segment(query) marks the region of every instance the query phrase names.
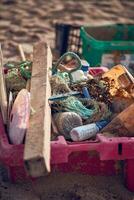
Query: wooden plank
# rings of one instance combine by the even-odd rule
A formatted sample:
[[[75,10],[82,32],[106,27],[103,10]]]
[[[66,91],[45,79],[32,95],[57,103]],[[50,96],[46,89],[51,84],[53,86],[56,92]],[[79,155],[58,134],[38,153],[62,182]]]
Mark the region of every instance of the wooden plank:
[[[134,103],[133,103],[119,114],[105,127],[100,131],[103,132],[108,132],[112,133],[116,135],[123,136],[129,136],[133,137],[134,135],[134,119],[133,121],[134,115]]]
[[[21,44],[18,45],[18,46],[21,57],[22,61],[26,61],[26,58],[24,53],[23,48]]]
[[[7,96],[6,92],[5,81],[3,71],[3,55],[1,47],[1,43],[0,45],[0,106],[2,114],[4,124],[7,124]]]
[[[26,61],[25,53],[24,52],[23,48],[21,44],[19,44],[18,47],[22,61]],[[28,79],[26,84],[26,88],[30,93],[30,86],[31,88],[30,83],[31,83],[30,79]]]
[[[31,97],[31,106],[34,111],[30,118],[30,122],[28,131],[26,135],[26,139],[24,153],[24,159],[26,168],[28,172],[32,177],[37,177],[42,176],[47,173],[45,172],[50,172],[50,143],[51,121],[51,110],[48,101],[48,99],[51,95],[51,89],[49,81],[49,79],[51,72],[50,68],[52,67],[52,56],[50,48],[43,42],[39,42],[34,46],[33,57],[33,65],[32,70],[31,87],[30,91]]]

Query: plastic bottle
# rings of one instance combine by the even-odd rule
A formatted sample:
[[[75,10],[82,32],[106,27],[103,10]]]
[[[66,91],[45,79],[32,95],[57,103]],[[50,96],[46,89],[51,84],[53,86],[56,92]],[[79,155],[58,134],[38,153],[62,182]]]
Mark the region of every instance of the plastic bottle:
[[[86,77],[87,76],[89,69],[90,65],[89,64],[86,60],[81,60],[82,65],[81,69],[84,73]]]
[[[73,81],[74,82],[84,81],[88,79],[87,78],[82,70],[78,70],[76,71],[75,71],[71,73]]]
[[[92,138],[92,137],[96,136],[96,135],[102,128],[108,124],[108,121],[103,120],[103,121],[98,122],[82,126],[77,127],[72,129],[70,133],[71,139],[74,141],[81,141]]]
[[[87,98],[91,99],[91,97],[88,91],[87,87],[83,87],[82,90],[84,97]]]

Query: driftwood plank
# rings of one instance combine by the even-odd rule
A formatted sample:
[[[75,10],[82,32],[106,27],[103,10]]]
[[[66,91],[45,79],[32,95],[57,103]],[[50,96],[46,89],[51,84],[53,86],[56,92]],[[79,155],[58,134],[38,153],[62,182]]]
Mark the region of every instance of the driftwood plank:
[[[100,131],[103,132],[109,132],[119,136],[128,136],[133,137],[134,135],[134,119],[133,121],[134,115],[134,103],[133,103],[119,114],[105,127]]]
[[[1,43],[0,45],[0,106],[3,119],[4,124],[7,124],[7,96],[6,92],[5,81],[3,71],[3,55],[1,47]]]
[[[52,65],[52,57],[50,48],[44,42],[40,42],[34,46],[33,57],[33,65],[32,70],[31,87],[30,91],[31,97],[31,106],[34,111],[32,115],[30,117],[30,121],[29,128],[26,135],[26,139],[24,153],[24,159],[26,168],[28,172],[32,177],[36,177],[43,176],[46,172],[50,172],[50,143],[51,121],[51,111],[48,102],[48,98],[50,97],[51,93],[51,89],[49,81],[49,78],[51,71],[50,69]]]

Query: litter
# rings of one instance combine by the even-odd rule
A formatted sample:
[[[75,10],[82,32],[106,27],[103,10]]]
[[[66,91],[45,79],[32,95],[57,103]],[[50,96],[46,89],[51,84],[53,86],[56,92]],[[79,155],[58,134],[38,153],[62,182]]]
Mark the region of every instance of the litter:
[[[10,117],[9,128],[9,139],[12,144],[22,144],[24,140],[25,136],[28,126],[29,122],[30,110],[30,97],[28,91],[26,89],[22,89],[18,94],[14,102],[13,107],[11,111]]]
[[[13,94],[13,98],[15,101],[15,99],[17,95],[20,90],[26,87],[26,80],[25,80],[20,76],[18,74],[18,70],[14,69],[10,70],[9,70],[5,76],[6,85],[7,93],[9,93],[11,91]]]
[[[67,72],[69,76],[70,80],[71,83],[73,80],[72,73],[76,71],[81,69],[82,66],[81,61],[78,55],[73,52],[68,52],[62,55],[54,66],[53,69],[53,73],[57,73],[58,69],[62,71],[63,72]],[[67,62],[69,63],[66,63]]]
[[[87,88],[85,87],[83,87],[82,90],[84,97],[87,98],[91,99],[91,97]]]
[[[74,171],[97,175],[100,174],[112,175],[113,171],[116,173],[114,160],[124,160],[131,168],[130,164],[133,158],[133,138],[114,138],[115,134],[112,131],[112,138],[104,137],[105,129],[99,126],[100,121],[107,122],[103,125],[108,128],[114,119],[116,122],[117,116],[123,123],[123,119],[119,116],[122,113],[114,113],[113,108],[113,102],[115,103],[117,97],[113,96],[109,93],[109,83],[105,83],[102,77],[105,73],[94,76],[90,79],[89,79],[87,74],[87,80],[74,83],[68,79],[68,73],[60,71],[60,70],[51,77],[60,77],[70,92],[63,90],[56,90],[51,92],[50,82],[51,72],[54,71],[48,68],[52,66],[48,58],[50,55],[48,46],[41,43],[36,45],[34,52],[34,58],[32,70],[31,85],[30,91],[31,93],[31,100],[33,113],[30,117],[30,124],[26,136],[26,140],[24,140],[25,145],[16,145],[10,144],[5,132],[1,130],[1,145],[2,149],[0,155],[3,159],[9,168],[13,178],[17,179],[16,177],[20,175],[23,179],[23,174],[25,174],[24,167],[24,163],[28,173],[33,177],[38,177],[45,174],[46,171],[50,173],[50,167],[54,170],[64,171],[65,172]],[[79,126],[83,132],[83,126],[93,127],[90,125],[94,124],[93,129],[89,129],[86,136],[81,136],[81,141],[78,137],[74,142],[70,135],[74,127],[75,116],[69,122],[73,121],[73,126],[70,126],[68,131],[68,124],[63,123],[61,124],[64,129],[64,134],[59,131],[54,120],[54,116],[56,113],[62,115],[61,123],[63,119],[67,121],[67,117],[63,117],[64,114],[70,112],[67,108],[71,108],[71,114],[73,108],[73,113],[81,118],[80,124],[77,124],[76,130]],[[131,127],[125,124],[124,129],[127,128],[126,136],[132,135],[133,123]],[[91,97],[83,95],[83,89],[85,86],[90,96]],[[131,99],[133,102],[133,87],[131,87]],[[78,113],[74,111],[74,107],[82,114],[83,118]],[[119,136],[124,136],[121,132],[121,127]],[[3,152],[7,152],[6,156],[2,155]],[[131,81],[133,78],[127,73]],[[129,85],[129,81],[125,82],[128,87]],[[67,96],[71,94],[79,94],[77,95]],[[86,115],[87,111],[92,115]],[[131,171],[127,168],[129,175]],[[124,90],[124,80],[122,85]],[[64,80],[65,74],[66,73],[67,76]],[[74,103],[73,107],[69,106]],[[132,180],[131,176],[128,180]],[[23,157],[23,150],[24,152],[24,160]],[[59,99],[54,100],[55,97]],[[51,135],[51,141],[50,141],[50,133]],[[96,156],[94,158],[94,151]],[[50,152],[50,147],[51,149],[51,155]],[[96,93],[97,99],[95,96]]]
[[[9,62],[4,65],[4,72],[5,70],[7,74],[8,72],[8,70],[17,69],[18,73],[20,73],[21,76],[25,79],[26,79],[26,80],[31,78],[31,72],[32,62],[30,61],[24,61],[17,63],[13,63]]]
[[[62,101],[56,102],[57,106],[57,110],[59,110],[59,112],[66,111],[70,112],[74,112],[81,116],[82,118],[83,119],[87,119],[93,116],[96,111],[96,107],[91,107],[93,108],[89,109],[84,106],[81,101],[80,101],[75,97],[68,97],[68,98]]]
[[[54,114],[53,118],[54,118],[55,123],[57,126],[59,133],[60,134],[64,135],[66,139],[70,139],[70,134],[69,134],[72,129],[79,126],[82,126],[82,121],[81,117],[77,114],[73,112],[61,112],[63,113],[58,113]]]
[[[99,122],[98,122],[82,126],[76,127],[78,128],[73,128],[70,133],[71,137],[72,140],[75,141],[81,141],[89,139],[95,137],[98,132],[104,127],[108,124],[108,121],[101,121]]]
[[[116,96],[128,98],[132,98],[132,94],[131,89],[134,85],[134,79],[132,78],[131,77],[126,69],[126,68],[121,65],[116,65],[118,66],[115,66],[107,72],[106,73],[102,75],[102,79],[109,83],[109,91],[112,96],[112,97]]]
[[[69,135],[74,128],[79,130],[79,126],[81,126],[80,130],[83,130],[85,126],[89,127],[93,124],[103,121],[108,122],[113,121],[116,116],[130,105],[133,103],[134,89],[134,80],[133,76],[129,73],[127,69],[121,65],[117,65],[109,70],[105,69],[101,71],[98,75],[92,73],[92,70],[90,70],[90,64],[85,60],[81,60],[78,55],[73,52],[67,52],[53,65],[52,72],[52,76],[50,76],[51,92],[51,96],[48,98],[51,109],[53,122],[52,126],[53,132],[56,132],[56,135],[62,134],[67,140],[71,139]],[[13,102],[17,98],[18,92],[25,88],[30,92],[30,82],[32,66],[32,62],[26,60],[25,56],[21,48],[19,46],[20,54],[21,52],[22,61],[17,63],[8,63],[4,65],[4,69],[6,81],[7,92],[10,96],[12,92]],[[79,140],[83,140],[82,138],[88,139],[92,136],[85,133],[85,136],[80,136]],[[12,123],[10,120],[9,131],[10,136],[12,131]],[[98,133],[101,130],[97,128],[94,134]],[[13,142],[13,140],[10,137],[10,141]],[[15,105],[13,105],[13,110],[14,110]],[[12,111],[8,111],[8,114]],[[83,133],[79,132],[80,135]],[[88,133],[90,133],[88,128]],[[14,117],[13,120],[14,123]]]
[[[70,96],[75,96],[80,95],[80,92],[79,92],[76,91],[67,93],[56,95],[51,96],[48,100],[51,101],[55,101],[59,100],[64,99]]]
[[[96,111],[92,117],[87,119],[85,122],[85,124],[89,124],[95,122],[103,120],[110,120],[112,115],[112,111],[111,113],[110,109],[105,103],[101,102],[93,101],[95,105],[96,109]]]
[[[86,77],[88,74],[89,69],[90,65],[86,60],[81,60],[81,63],[82,65],[81,69],[84,73]]]
[[[58,123],[63,122],[62,116],[66,115],[69,111],[75,113],[80,116],[82,120],[83,126],[73,127],[69,129],[71,138],[74,141],[79,141],[89,139],[96,135],[103,127],[99,128],[98,124],[104,121],[103,126],[108,127],[108,123],[112,122],[115,119],[119,112],[123,111],[126,107],[132,104],[133,102],[134,89],[133,88],[134,80],[131,74],[127,70],[124,66],[120,65],[115,66],[109,70],[105,70],[98,75],[94,77],[88,76],[90,70],[90,65],[86,61],[82,61],[78,58],[79,67],[77,67],[76,62],[72,60],[65,63],[60,67],[59,66],[63,60],[68,54],[73,55],[72,52],[70,52],[63,55],[59,60],[54,68],[55,73],[50,80],[52,89],[52,94],[57,94],[49,98],[49,102],[51,99],[51,105],[52,113],[58,112],[54,115],[60,116],[59,119],[60,119]],[[70,139],[68,130],[63,133],[57,124],[57,126],[59,133],[65,136],[66,139]],[[61,75],[66,72],[69,74],[66,77],[70,78],[70,81]],[[120,100],[125,103],[119,104]],[[79,73],[83,70],[83,75]],[[74,56],[74,59],[77,59],[77,56]],[[82,76],[86,76],[86,78],[81,78]],[[60,71],[56,71],[56,69],[60,69]],[[73,75],[74,72],[76,76]]]
[[[51,77],[50,80],[51,87],[52,93],[53,95],[58,94],[62,94],[66,93],[71,92],[71,90],[68,86],[68,85],[64,79],[60,76],[59,75],[55,75]]]
[[[25,135],[28,127],[30,114],[30,99],[28,91],[24,88],[26,88],[27,81],[31,76],[31,72],[32,62],[30,61],[26,61],[23,57],[23,61],[17,62],[9,62],[5,64],[3,63],[2,54],[2,49],[1,51],[1,80],[1,88],[4,92],[5,93],[1,92],[2,95],[4,95],[1,99],[1,104],[3,112],[3,119],[5,119],[5,123],[8,133],[8,135],[9,143],[14,144],[20,144],[24,143]],[[7,105],[5,108],[5,99],[3,98],[7,98]],[[2,100],[4,104],[2,106]],[[3,109],[3,108],[5,109],[5,114]],[[23,56],[24,57],[24,53]]]
[[[78,70],[74,72],[73,71],[71,75],[72,77],[72,82],[74,83],[84,81],[88,80],[87,79],[87,77],[85,76],[83,71],[82,70]]]
[[[104,128],[102,131],[103,132],[109,132],[116,136],[125,136],[130,137],[134,136],[134,119],[133,121],[134,115],[134,103],[129,106],[129,107],[124,110],[119,114],[105,127]]]

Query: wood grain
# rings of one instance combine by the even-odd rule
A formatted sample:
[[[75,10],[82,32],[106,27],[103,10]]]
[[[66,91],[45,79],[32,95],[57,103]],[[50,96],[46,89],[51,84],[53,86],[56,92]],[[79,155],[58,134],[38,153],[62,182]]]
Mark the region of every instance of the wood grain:
[[[6,92],[5,81],[3,71],[3,55],[1,47],[1,43],[0,45],[0,106],[2,114],[4,124],[7,124],[7,96]]]
[[[51,89],[49,81],[49,77],[51,74],[52,58],[51,51],[47,44],[43,42],[39,42],[34,46],[33,57],[32,75],[31,82],[31,87],[30,91],[31,95],[31,106],[34,111],[34,114],[30,116],[30,121],[29,128],[27,133],[26,138],[24,153],[24,159],[26,168],[28,172],[32,177],[37,177],[42,176],[47,173],[45,172],[50,172],[50,143],[51,121],[51,110],[48,101],[48,99],[51,95]]]
[[[105,127],[100,131],[103,132],[110,132],[114,134],[116,134],[120,136],[134,136],[134,119],[133,121],[134,117],[134,103],[133,103],[119,114]]]

